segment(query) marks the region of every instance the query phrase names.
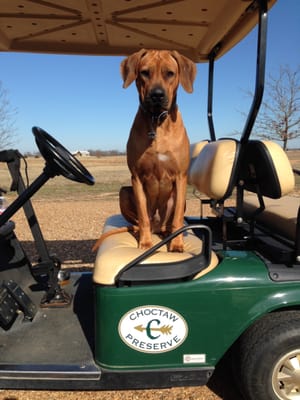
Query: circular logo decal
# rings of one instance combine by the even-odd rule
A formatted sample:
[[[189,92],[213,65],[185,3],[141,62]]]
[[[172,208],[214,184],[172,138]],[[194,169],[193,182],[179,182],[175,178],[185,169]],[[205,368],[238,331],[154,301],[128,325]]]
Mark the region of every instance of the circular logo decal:
[[[119,334],[125,344],[137,351],[147,353],[161,353],[173,350],[182,344],[185,340],[188,334],[188,327],[186,322],[180,314],[169,308],[161,306],[147,305],[135,308],[126,313],[121,319],[118,326]]]

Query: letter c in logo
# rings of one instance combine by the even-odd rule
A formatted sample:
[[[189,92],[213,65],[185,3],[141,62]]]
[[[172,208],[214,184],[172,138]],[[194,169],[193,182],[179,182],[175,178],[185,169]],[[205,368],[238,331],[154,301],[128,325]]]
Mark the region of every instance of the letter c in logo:
[[[151,328],[151,326],[152,322],[156,322],[158,326],[160,323],[161,322],[157,319],[154,319],[149,321],[146,327],[146,331],[147,335],[150,339],[156,339],[161,335],[155,336],[153,336],[151,332],[151,330],[159,330],[156,328]]]

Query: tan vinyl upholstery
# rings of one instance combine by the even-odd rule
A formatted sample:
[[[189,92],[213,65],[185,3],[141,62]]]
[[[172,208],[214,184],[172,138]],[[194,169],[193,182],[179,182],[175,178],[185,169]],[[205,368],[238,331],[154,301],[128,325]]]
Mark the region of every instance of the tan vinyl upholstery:
[[[233,140],[226,139],[199,145],[193,148],[191,165],[189,173],[189,183],[193,185],[202,193],[215,200],[224,199],[230,192],[238,179],[245,191],[255,193],[244,195],[243,210],[246,216],[255,216],[256,220],[262,223],[291,240],[295,240],[296,232],[296,222],[299,205],[299,198],[289,197],[281,198],[292,191],[295,185],[295,179],[289,159],[283,149],[275,142],[264,140],[251,140],[246,144],[239,171],[235,171],[235,163],[238,150],[238,143]],[[265,206],[265,210],[261,212],[258,196],[262,196]]]
[[[295,180],[292,168],[289,159],[284,151],[277,143],[270,141],[255,141],[250,141],[247,145],[242,165],[241,177],[245,184],[245,189],[252,192],[260,194],[269,198],[278,199],[293,191],[295,184]]]
[[[93,275],[93,279],[95,283],[105,285],[113,285],[117,274],[121,271],[124,266],[137,257],[141,255],[144,251],[137,247],[137,241],[131,233],[127,232],[122,232],[110,236],[105,239],[98,250]],[[159,263],[174,262],[190,258],[200,253],[202,248],[202,241],[195,235],[189,231],[184,234],[184,253],[168,252],[166,246],[162,247],[154,254],[145,261],[145,263]],[[121,215],[113,215],[106,222],[103,233],[121,227],[129,225]],[[199,277],[211,270],[218,264],[218,259],[215,253],[212,252],[210,265],[203,271],[199,272]],[[152,234],[153,244],[157,243],[161,240],[158,235]]]
[[[256,220],[273,231],[291,240],[296,240],[296,232],[297,216],[299,205],[299,197],[285,196],[294,189],[295,184],[295,180],[292,168],[289,160],[285,152],[277,143],[269,141],[250,141],[247,146],[245,157],[243,161],[243,167],[242,175],[246,190],[253,193],[245,193],[243,206],[245,215],[255,215]],[[258,213],[260,206],[257,194],[262,195],[265,208],[263,211]]]
[[[202,140],[204,141],[196,142],[190,145],[190,166],[191,166],[198,156],[202,150],[209,142],[208,140]]]
[[[188,181],[192,185],[201,193],[216,201],[224,198],[231,194],[233,181],[233,177],[235,170],[235,165],[238,149],[238,142],[231,139],[223,139],[208,143],[202,148],[198,155],[193,161],[190,168]]]
[[[192,184],[191,183],[189,180],[191,175],[190,172],[192,168],[193,164],[199,155],[202,150],[209,142],[207,140],[203,140],[205,141],[196,142],[190,145],[190,163],[188,175],[188,184]]]
[[[278,199],[270,199],[268,198],[264,199],[265,207],[264,211],[256,216],[256,220],[266,226],[273,231],[278,233],[291,240],[295,240],[296,234],[297,215],[300,202],[300,198],[289,196],[285,196],[284,198]],[[251,214],[255,212],[259,206],[257,197],[253,194],[249,193],[245,196],[244,205],[244,210],[247,214]]]

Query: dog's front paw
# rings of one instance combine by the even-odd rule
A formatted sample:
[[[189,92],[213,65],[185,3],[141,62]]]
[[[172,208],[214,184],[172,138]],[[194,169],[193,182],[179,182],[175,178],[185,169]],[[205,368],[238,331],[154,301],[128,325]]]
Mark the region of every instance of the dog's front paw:
[[[140,241],[139,244],[139,248],[143,250],[147,250],[152,247],[152,241]]]
[[[184,247],[183,240],[182,236],[176,236],[171,242],[169,247],[169,251],[172,252],[178,252],[182,253],[184,251]]]

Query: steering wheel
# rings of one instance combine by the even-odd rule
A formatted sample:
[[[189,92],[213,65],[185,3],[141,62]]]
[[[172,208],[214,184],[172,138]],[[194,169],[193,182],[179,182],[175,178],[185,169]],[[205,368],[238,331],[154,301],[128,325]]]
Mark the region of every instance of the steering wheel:
[[[58,175],[62,175],[68,179],[89,185],[93,185],[95,181],[93,177],[85,167],[64,147],[60,143],[44,130],[38,127],[33,127],[32,131],[35,137],[35,140],[41,154],[44,158],[46,162],[46,165],[52,174],[52,176]]]

